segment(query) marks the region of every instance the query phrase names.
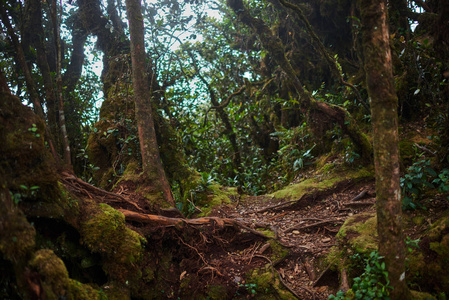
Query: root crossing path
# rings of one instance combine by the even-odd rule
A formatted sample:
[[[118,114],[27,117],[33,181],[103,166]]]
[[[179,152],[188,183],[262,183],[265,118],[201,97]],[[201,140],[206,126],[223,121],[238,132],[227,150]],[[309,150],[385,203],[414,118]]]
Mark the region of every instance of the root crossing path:
[[[154,262],[166,260],[166,253],[170,252],[171,261],[169,270],[170,274],[165,271],[166,288],[179,299],[192,299],[178,293],[183,282],[189,282],[190,297],[213,294],[210,287],[221,287],[221,295],[218,299],[244,299],[262,296],[266,293],[282,295],[286,298],[311,299],[327,299],[330,294],[335,294],[339,288],[347,288],[346,274],[340,274],[329,269],[325,257],[337,242],[336,236],[341,226],[348,217],[366,211],[374,211],[375,196],[373,179],[357,182],[347,181],[341,182],[328,189],[319,191],[311,191],[296,199],[276,198],[270,195],[260,196],[245,196],[240,199],[231,199],[231,204],[214,207],[208,217],[187,219],[170,211],[156,213],[145,206],[141,197],[133,192],[131,187],[122,184],[114,193],[101,194],[101,190],[67,175],[63,181],[69,189],[85,197],[106,203],[122,212],[129,227],[151,241],[146,248]]]

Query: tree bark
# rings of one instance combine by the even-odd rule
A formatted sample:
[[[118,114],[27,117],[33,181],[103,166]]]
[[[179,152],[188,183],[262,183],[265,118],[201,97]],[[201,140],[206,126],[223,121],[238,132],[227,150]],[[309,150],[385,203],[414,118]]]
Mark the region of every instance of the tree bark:
[[[35,83],[31,75],[31,73],[28,67],[22,46],[13,29],[6,11],[5,5],[2,1],[0,4],[0,10],[2,21],[7,30],[17,55],[18,62],[24,74],[28,92],[34,107],[34,112],[44,120],[45,120],[45,116],[44,111],[41,104],[41,101],[37,92]]]
[[[44,42],[45,38],[45,35],[42,22],[42,8],[41,1],[32,1],[28,0],[25,2],[24,13],[24,17],[22,33],[22,45],[25,52],[29,49],[33,47],[36,49],[36,62],[42,74],[42,79],[45,91],[45,100],[47,112],[46,115],[49,128],[54,138],[55,146],[58,150],[61,150],[59,128],[57,120],[57,104],[56,95],[54,91],[54,85],[47,57],[47,53]]]
[[[53,0],[51,10],[51,17],[53,25],[53,30],[55,43],[56,53],[56,70],[57,80],[56,82],[59,111],[59,123],[62,137],[63,153],[64,167],[70,170],[74,170],[71,163],[71,153],[67,131],[65,117],[63,95],[62,76],[61,72],[62,56],[59,23],[57,12],[57,1]]]
[[[174,206],[174,200],[170,188],[161,160],[154,125],[153,114],[150,99],[152,92],[150,91],[147,73],[145,69],[146,63],[146,59],[144,41],[144,35],[143,18],[141,12],[141,4],[140,0],[126,0],[126,4],[127,16],[129,24],[131,45],[132,73],[132,79],[134,92],[135,106],[135,112],[138,130],[143,168],[145,174],[148,178],[155,189],[155,195],[158,194],[167,205]]]
[[[387,1],[359,0],[361,15],[363,38],[363,48],[365,59],[366,82],[371,102],[372,119],[374,138],[374,156],[376,175],[376,191],[377,221],[379,240],[379,253],[384,257],[392,290],[391,299],[411,299],[411,295],[405,281],[405,242],[402,229],[402,213],[400,180],[398,134],[398,120],[397,111],[398,101],[394,86],[394,82],[392,70],[392,60],[389,42],[389,33],[387,21]]]

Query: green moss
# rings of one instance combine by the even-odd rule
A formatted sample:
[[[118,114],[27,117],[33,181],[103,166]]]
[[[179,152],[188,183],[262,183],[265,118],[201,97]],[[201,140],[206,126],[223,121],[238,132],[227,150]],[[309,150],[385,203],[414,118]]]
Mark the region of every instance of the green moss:
[[[263,234],[268,237],[274,238],[275,236],[275,232],[272,232],[274,231],[268,229],[264,230],[257,229],[259,230],[257,231],[259,231]]]
[[[68,273],[66,268],[64,264],[61,259],[54,254],[51,250],[44,249],[36,252],[34,258],[30,261],[30,266],[34,268],[39,274],[45,278],[44,282],[42,282],[42,286],[46,296],[50,299],[57,299],[60,295],[64,295],[67,287],[68,279]]]
[[[358,253],[368,253],[373,250],[377,249],[377,217],[374,213],[362,213],[353,216],[347,219],[338,232],[337,237],[341,242]]]
[[[130,293],[129,289],[125,286],[119,283],[111,282],[109,282],[104,288],[104,294],[106,295],[105,299],[110,300],[127,300],[131,299]],[[148,299],[152,299],[149,296]]]
[[[75,224],[80,213],[79,199],[71,193],[67,191],[66,187],[60,182],[55,182],[53,191],[51,195],[39,202],[31,203],[28,206],[27,214],[31,216],[48,217],[46,218],[62,219],[71,224]]]
[[[67,289],[67,295],[66,299],[68,300],[95,299],[104,299],[107,297],[102,292],[97,290],[90,286],[69,278],[68,280]]]
[[[0,251],[6,259],[10,260],[13,262],[19,261],[26,258],[27,254],[32,251],[35,245],[35,230],[27,220],[23,212],[14,204],[9,191],[4,188],[4,186],[0,186],[0,225],[1,229],[0,240]]]
[[[329,164],[325,164],[322,168],[320,168],[318,172],[322,174],[324,174],[330,172],[334,167],[335,169],[335,164],[333,163],[327,163]]]
[[[442,217],[433,224],[428,233],[428,235],[429,239],[433,241],[440,240],[442,237],[442,233],[444,232],[448,232],[449,230],[449,211],[447,211]]]
[[[210,299],[219,300],[223,300],[228,298],[227,295],[226,288],[225,286],[217,285],[211,285],[209,286],[208,286],[206,294]]]
[[[12,193],[20,195],[20,200],[24,202],[33,203],[48,199],[54,199],[55,187],[58,177],[50,154],[46,147],[44,140],[45,130],[45,124],[30,108],[23,105],[17,97],[4,93],[0,93],[0,119],[2,120],[0,126],[0,158],[0,177],[5,184],[5,188],[9,189]],[[38,189],[30,193],[30,187],[38,187]]]
[[[415,225],[420,226],[424,224],[425,218],[422,216],[416,216],[412,218],[413,225],[414,223]]]
[[[422,278],[424,268],[425,268],[426,264],[423,253],[419,251],[414,251],[408,255],[407,256],[408,275],[409,274],[408,280],[414,281],[419,280]]]
[[[449,219],[448,221],[449,210],[443,214],[441,218],[435,222],[430,228],[427,233],[422,239],[417,250],[415,249],[407,255],[408,274],[408,278],[414,285],[421,286],[432,286],[432,292],[444,293],[449,294]]]
[[[62,260],[57,256],[56,256],[52,250],[43,249],[36,252],[29,264],[32,269],[38,273],[41,279],[41,285],[46,299],[59,299],[63,298],[71,300],[79,300],[100,299],[100,293],[90,286],[81,283],[68,277],[68,272]]]
[[[415,154],[414,143],[409,140],[402,140],[399,142],[399,146],[400,156],[402,160],[408,160],[414,157]]]
[[[327,174],[326,178],[322,175],[320,180],[319,175],[314,178],[307,179],[299,183],[288,186],[285,188],[270,195],[278,199],[281,198],[294,199],[298,199],[305,194],[313,190],[317,191],[324,190],[331,187],[337,183],[345,180],[369,177],[373,177],[372,171],[366,168],[363,168],[358,170],[349,170],[342,172],[331,174]]]
[[[418,292],[418,291],[411,290],[412,296],[414,300],[434,300],[438,299],[436,298],[430,294],[422,292]]]
[[[263,299],[293,299],[293,295],[288,291],[284,290],[282,286],[276,273],[269,267],[267,268],[262,268],[253,270],[246,278],[246,282],[242,287],[249,289],[250,294],[254,295],[256,298]]]
[[[449,234],[446,234],[441,240],[440,242],[431,242],[430,245],[430,249],[436,252],[440,257],[443,261],[444,263],[448,263],[449,261]]]
[[[148,267],[144,269],[142,273],[142,280],[144,280],[146,282],[150,282],[155,279],[155,277],[154,270],[152,268]]]
[[[140,178],[141,171],[139,169],[139,165],[137,161],[133,160],[128,163],[125,170],[123,174],[118,182],[119,183],[122,181],[126,181],[139,182]]]
[[[281,245],[278,241],[274,240],[269,240],[271,251],[272,249],[272,254],[270,258],[271,258],[272,262],[275,262],[280,260],[287,256],[289,252],[286,248]]]
[[[100,253],[107,259],[103,266],[104,270],[114,279],[122,283],[129,281],[135,280],[141,277],[140,269],[136,268],[136,264],[141,260],[142,252],[142,244],[145,240],[140,235],[126,227],[124,215],[120,212],[105,204],[98,204],[90,203],[88,210],[88,217],[81,224],[81,229],[82,241],[91,251]]]
[[[333,246],[328,253],[325,258],[325,264],[329,266],[332,270],[339,270],[344,268],[345,260],[346,262],[345,255],[345,251],[340,248],[341,247]]]
[[[204,200],[200,201],[199,205],[202,211],[198,216],[201,217],[208,216],[214,207],[229,204],[231,203],[230,197],[235,196],[233,197],[238,197],[238,193],[236,188],[224,187],[218,184],[214,184],[207,187],[206,196]]]

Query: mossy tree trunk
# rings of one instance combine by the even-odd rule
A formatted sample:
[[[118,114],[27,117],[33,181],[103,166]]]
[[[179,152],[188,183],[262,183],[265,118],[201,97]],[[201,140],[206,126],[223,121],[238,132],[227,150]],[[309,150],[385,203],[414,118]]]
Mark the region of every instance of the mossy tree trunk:
[[[161,160],[155,130],[150,98],[152,94],[150,90],[147,73],[145,69],[146,63],[146,59],[144,41],[144,35],[143,18],[141,12],[141,5],[140,0],[126,0],[126,8],[130,31],[132,68],[132,79],[134,92],[135,106],[135,112],[141,151],[143,169],[145,174],[151,182],[155,189],[155,194],[163,193],[161,196],[168,205],[174,206],[174,200],[170,188]]]
[[[45,41],[45,35],[42,20],[42,1],[26,1],[24,8],[24,16],[22,32],[22,48],[26,52],[34,48],[36,51],[36,62],[42,74],[42,80],[45,92],[45,102],[47,111],[46,115],[48,127],[54,138],[55,146],[60,154],[62,148],[60,142],[60,134],[57,119],[57,103],[53,80],[51,73],[55,70],[51,70],[47,57],[47,53],[44,41]],[[29,61],[28,63],[29,67],[31,64]]]
[[[21,69],[24,74],[25,80],[27,87],[27,91],[30,97],[31,102],[33,103],[34,111],[42,120],[46,119],[44,111],[42,105],[41,100],[37,91],[36,85],[33,78],[30,70],[28,67],[26,59],[21,42],[19,40],[10,22],[8,14],[7,16],[6,4],[0,1],[0,13],[1,19],[8,33],[17,54],[17,62]],[[48,128],[45,128],[45,137],[48,143],[55,161],[60,165],[59,157],[56,150],[54,146],[54,138]]]
[[[271,30],[261,19],[253,17],[244,5],[242,0],[227,0],[227,5],[232,9],[238,17],[239,21],[248,26],[256,33],[264,49],[268,51],[271,56],[287,75],[300,97],[300,105],[301,109],[311,111],[315,110],[323,114],[328,118],[341,127],[343,132],[349,136],[363,159],[366,161],[371,161],[372,153],[372,147],[366,136],[360,131],[355,121],[352,117],[344,108],[315,100],[304,87],[292,65],[287,58],[285,48],[280,38],[272,34]]]
[[[398,101],[394,86],[394,82],[392,70],[392,60],[389,42],[389,31],[387,21],[387,1],[359,0],[361,15],[363,38],[363,48],[365,59],[365,68],[368,93],[371,99],[372,122],[374,135],[374,156],[376,175],[376,197],[379,243],[379,252],[385,259],[390,282],[393,288],[391,299],[412,299],[405,281],[405,242],[402,230],[402,212],[400,182],[398,134],[398,120],[397,111]]]

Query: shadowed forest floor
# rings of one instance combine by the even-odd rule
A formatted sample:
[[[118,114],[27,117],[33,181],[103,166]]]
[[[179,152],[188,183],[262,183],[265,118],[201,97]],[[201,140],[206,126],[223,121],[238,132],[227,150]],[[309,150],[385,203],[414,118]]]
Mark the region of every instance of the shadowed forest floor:
[[[289,290],[291,297],[295,296],[300,299],[327,299],[330,294],[335,294],[340,286],[340,273],[330,269],[325,257],[338,242],[336,236],[340,228],[347,218],[363,212],[375,212],[375,193],[374,180],[370,178],[355,180],[350,179],[339,182],[330,188],[319,191],[312,189],[298,199],[286,198],[277,198],[273,195],[231,197],[231,203],[214,208],[206,219],[183,219],[174,212],[163,212],[167,217],[163,220],[144,220],[142,216],[152,215],[158,218],[132,191],[135,186],[123,184],[115,189],[115,193],[101,194],[101,190],[95,190],[72,178],[69,186],[71,190],[84,195],[98,193],[95,198],[125,212],[128,226],[145,237],[151,236],[152,243],[179,248],[174,253],[173,261],[180,264],[171,266],[172,276],[166,279],[175,291],[179,282],[190,276],[189,287],[193,295],[203,293],[208,287],[215,286],[225,287],[223,299],[260,297],[272,282],[276,283],[279,290]],[[422,225],[421,229],[417,227],[407,233],[412,239],[418,236],[426,227]],[[131,212],[139,213],[137,218],[127,218]],[[433,220],[440,214],[433,214]]]

